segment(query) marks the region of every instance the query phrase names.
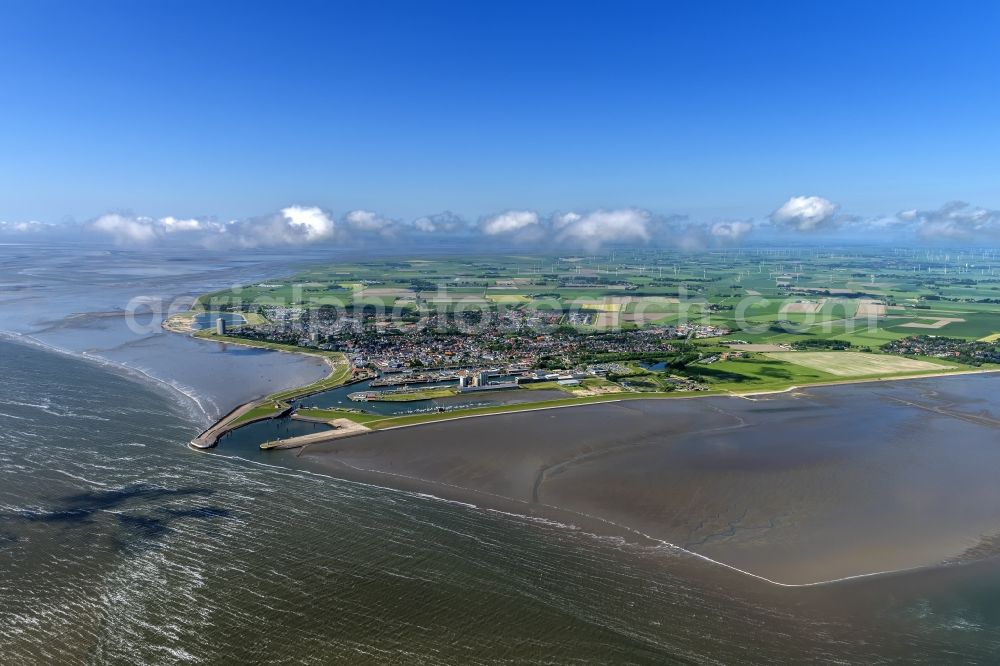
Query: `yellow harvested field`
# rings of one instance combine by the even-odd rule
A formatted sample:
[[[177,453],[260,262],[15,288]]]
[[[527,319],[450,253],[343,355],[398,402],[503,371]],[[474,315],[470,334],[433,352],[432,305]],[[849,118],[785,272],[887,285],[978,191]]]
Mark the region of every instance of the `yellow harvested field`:
[[[791,313],[798,313],[813,314],[819,312],[822,308],[826,300],[822,300],[818,302],[810,301],[800,301],[786,304],[782,306],[780,312],[784,314]]]
[[[613,312],[605,312],[600,313],[596,318],[594,325],[597,328],[605,329],[610,328],[617,327],[619,320],[619,314],[617,311]]]
[[[660,312],[631,312],[633,313],[622,314],[621,318],[623,322],[632,323],[642,326],[656,321],[665,317],[664,313]]]
[[[509,295],[487,295],[487,299],[491,302],[498,303],[523,303],[528,301],[529,297],[525,295],[507,294]]]
[[[633,306],[648,311],[653,311],[658,307],[666,308],[671,305],[679,304],[679,299],[675,297],[647,296],[640,297],[628,296],[609,296],[599,300],[582,298],[571,301],[572,305],[589,309],[607,311],[617,311],[628,306]]]
[[[661,313],[674,312],[678,312],[679,299],[670,297],[647,296],[643,297],[625,297],[628,299],[623,303],[630,311],[642,313],[661,312]]]
[[[371,297],[375,298],[384,297],[391,297],[400,298],[415,297],[415,292],[409,289],[393,288],[365,288],[360,295],[362,298]]]
[[[675,297],[653,296],[642,296],[640,297],[622,297],[630,302],[646,303],[653,304],[679,304],[679,299]]]
[[[860,301],[855,316],[858,317],[875,317],[884,316],[886,313],[886,306],[878,301],[865,299]]]
[[[928,329],[939,329],[953,322],[963,322],[966,320],[962,318],[939,318],[933,321],[917,321],[901,324],[900,327]]]
[[[581,309],[592,310],[603,312],[608,312],[615,313],[620,311],[622,307],[622,303],[618,302],[604,301],[582,301],[573,303],[579,306]]]
[[[487,305],[488,301],[481,297],[472,295],[466,296],[436,296],[424,299],[429,303],[445,305],[450,304],[460,304],[467,305],[472,304]],[[422,292],[425,294],[430,292]]]
[[[787,362],[843,377],[912,373],[938,370],[942,371],[950,369],[950,366],[898,356],[853,352],[772,352],[765,355],[776,360]]]
[[[996,333],[989,335],[979,339],[978,341],[983,342],[995,342],[1000,340],[1000,333]]]

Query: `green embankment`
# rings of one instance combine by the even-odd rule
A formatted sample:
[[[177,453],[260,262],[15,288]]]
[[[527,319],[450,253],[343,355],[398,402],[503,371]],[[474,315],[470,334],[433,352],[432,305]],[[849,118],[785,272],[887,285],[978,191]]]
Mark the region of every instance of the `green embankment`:
[[[388,416],[333,409],[304,408],[297,411],[302,416],[327,420],[345,418],[373,429],[381,429],[455,419],[470,416],[477,416],[636,399],[679,399],[710,395],[720,395],[767,391],[781,391],[793,386],[821,385],[877,379],[873,376],[852,378],[836,376],[787,363],[758,359],[749,359],[744,361],[736,360],[704,366],[709,379],[710,390],[695,392],[677,392],[647,391],[571,397],[554,400],[483,407],[397,416]],[[305,387],[290,390],[283,393],[297,395],[314,392],[320,384],[340,385],[342,379],[333,378]],[[281,411],[268,406],[257,408],[238,420],[237,424]],[[886,374],[876,378],[893,379],[935,374],[934,370],[921,373]],[[964,366],[942,365],[941,372],[968,370]],[[430,390],[405,394],[411,399],[427,399],[413,396],[435,393]],[[552,389],[543,383],[537,388]],[[450,396],[453,391],[445,389]]]
[[[456,410],[445,412],[432,412],[383,418],[364,422],[369,428],[380,429],[474,416],[536,410],[545,408],[562,407],[635,398],[659,398],[678,397],[678,395],[666,393],[661,394],[645,393],[641,394],[625,393],[560,399],[556,400],[491,406]],[[691,393],[686,396],[703,395],[709,392],[702,392],[698,394]],[[349,414],[344,418],[352,418]]]
[[[246,325],[255,326],[265,324],[268,322],[267,318],[258,313],[252,312],[241,312],[240,314],[244,317]]]
[[[632,392],[560,399],[555,400],[464,409],[445,412],[431,412],[398,416],[383,416],[345,412],[338,412],[330,418],[346,418],[364,424],[373,429],[382,429],[448,420],[470,416],[478,416],[625,400],[644,399],[680,399],[714,395],[739,395],[745,393],[780,391],[796,386],[800,387],[895,379],[912,378],[952,371],[969,371],[964,366],[943,366],[941,371],[930,371],[919,373],[902,373],[860,377],[840,377],[814,371],[793,373],[789,376],[770,376],[766,370],[754,380],[728,381],[711,384],[711,389],[697,392]],[[316,410],[323,412],[336,410]]]
[[[289,405],[281,403],[276,408],[272,403],[255,407],[232,422],[232,426],[242,425],[242,424],[261,419],[274,417],[286,409]]]
[[[447,388],[434,388],[430,389],[413,391],[407,391],[396,393],[386,393],[381,395],[376,401],[392,402],[405,402],[439,398],[449,397],[459,394],[455,389]]]
[[[384,419],[384,416],[375,414],[361,413],[347,410],[314,408],[300,408],[295,412],[300,416],[312,419],[323,420],[330,420],[342,418],[348,419],[360,424],[366,424],[370,422]]]
[[[519,388],[526,390],[558,390],[566,392],[566,387],[553,380],[553,381],[530,382],[521,384]]]

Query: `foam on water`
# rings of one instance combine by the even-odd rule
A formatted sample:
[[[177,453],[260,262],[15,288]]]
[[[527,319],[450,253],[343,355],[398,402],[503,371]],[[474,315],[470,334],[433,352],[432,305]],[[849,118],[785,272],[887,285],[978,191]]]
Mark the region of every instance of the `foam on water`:
[[[208,420],[210,416],[203,403],[203,399],[192,389],[180,385],[176,382],[159,378],[144,369],[113,361],[102,356],[84,351],[79,352],[50,344],[30,335],[9,331],[0,330],[0,340],[6,339],[17,343],[31,345],[50,352],[95,364],[111,371],[125,374],[135,378],[150,381],[153,385],[164,387],[165,393],[188,410],[191,417],[200,422]],[[36,403],[24,403],[24,406],[31,406],[48,411],[52,403],[44,399]],[[83,418],[103,419],[104,417],[96,413],[88,413]],[[18,404],[7,399],[7,404]],[[76,414],[67,414],[71,416],[79,416]]]

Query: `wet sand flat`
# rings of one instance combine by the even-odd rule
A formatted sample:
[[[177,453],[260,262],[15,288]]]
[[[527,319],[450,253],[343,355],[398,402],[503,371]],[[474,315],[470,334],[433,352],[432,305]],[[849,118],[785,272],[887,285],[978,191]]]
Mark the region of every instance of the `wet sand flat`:
[[[528,511],[606,521],[673,544],[725,564],[784,584],[803,584],[932,565],[960,557],[1000,532],[1000,445],[999,376],[977,375],[818,388],[752,399],[716,397],[687,400],[637,400],[439,423],[376,433],[344,441],[308,446],[300,458],[348,477],[354,472],[388,485],[404,484],[436,495],[470,500],[482,505],[513,503]]]

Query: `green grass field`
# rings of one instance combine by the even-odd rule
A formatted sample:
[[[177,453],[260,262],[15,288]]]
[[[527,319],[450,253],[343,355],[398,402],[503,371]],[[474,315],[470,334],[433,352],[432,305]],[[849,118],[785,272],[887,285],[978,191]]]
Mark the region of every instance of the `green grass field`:
[[[252,409],[232,422],[233,427],[257,420],[265,418],[270,418],[279,414],[287,408],[287,405],[279,403],[279,407],[274,407],[273,404],[266,404]]]
[[[457,390],[450,388],[431,388],[424,390],[384,394],[376,401],[389,402],[405,402],[441,398],[457,395]]]
[[[301,416],[309,418],[324,420],[331,420],[341,418],[345,418],[361,424],[365,424],[370,422],[385,419],[380,415],[361,413],[345,410],[313,408],[299,408],[296,413]]]

